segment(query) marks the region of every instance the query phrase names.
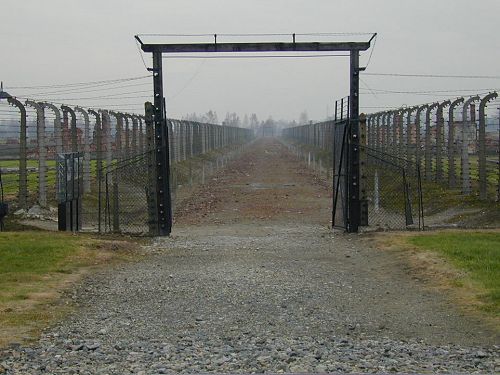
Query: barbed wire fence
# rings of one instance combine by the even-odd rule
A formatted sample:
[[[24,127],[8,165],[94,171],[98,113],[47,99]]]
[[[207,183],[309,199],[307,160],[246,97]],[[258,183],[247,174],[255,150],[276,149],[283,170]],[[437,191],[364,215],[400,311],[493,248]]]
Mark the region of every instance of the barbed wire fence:
[[[495,91],[486,95],[475,95],[468,98],[456,98],[433,103],[382,111],[366,115],[365,136],[360,152],[363,163],[362,189],[369,211],[367,225],[376,227],[400,229],[423,227],[423,208],[428,215],[451,205],[467,201],[500,202],[500,104]],[[313,169],[333,187],[333,154],[335,120],[284,129],[283,136],[300,160]]]
[[[47,222],[47,227],[57,227],[55,223],[61,221],[57,209],[61,199],[61,190],[65,188],[64,180],[68,175],[58,170],[58,156],[70,153],[78,154],[76,168],[78,176],[78,187],[81,197],[77,207],[80,219],[75,228],[87,231],[148,233],[152,227],[149,216],[151,171],[154,167],[154,138],[151,124],[147,125],[145,116],[115,110],[91,108],[74,105],[61,105],[61,103],[12,97],[2,92],[0,103],[0,172],[2,207],[6,207],[7,218],[26,219],[38,219]],[[203,182],[218,169],[223,167],[236,152],[253,137],[252,130],[180,120],[168,119],[168,124],[171,168],[171,182],[174,207],[176,202],[188,195],[188,188]]]

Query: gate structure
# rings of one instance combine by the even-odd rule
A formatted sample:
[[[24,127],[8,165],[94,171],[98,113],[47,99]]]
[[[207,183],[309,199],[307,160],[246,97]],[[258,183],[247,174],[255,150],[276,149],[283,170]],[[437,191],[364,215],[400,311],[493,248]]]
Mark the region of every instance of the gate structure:
[[[360,71],[359,62],[359,53],[368,49],[376,33],[368,41],[360,42],[296,42],[296,34],[291,34],[292,42],[222,43],[218,43],[216,33],[213,43],[190,43],[186,44],[178,43],[144,43],[137,34],[134,38],[140,43],[142,51],[153,54],[153,67],[149,69],[153,74],[154,104],[153,108],[154,116],[156,175],[155,192],[158,223],[157,233],[161,236],[167,236],[171,233],[172,225],[172,206],[169,175],[170,171],[168,133],[166,119],[166,107],[163,90],[163,73],[162,58],[163,54],[194,53],[230,53],[291,52],[349,52],[350,60],[350,85],[348,127],[346,146],[350,165],[345,176],[347,193],[343,198],[349,219],[348,232],[357,232],[361,220],[359,155],[360,151],[359,142],[359,75]]]
[[[353,120],[350,115],[350,106],[351,102],[348,97],[335,101],[335,117],[332,131],[333,145],[333,191],[332,226],[345,229],[348,232],[357,232],[360,225],[366,224],[366,207],[360,196],[361,173],[360,168],[360,146],[359,139],[360,135],[359,122],[357,118]]]

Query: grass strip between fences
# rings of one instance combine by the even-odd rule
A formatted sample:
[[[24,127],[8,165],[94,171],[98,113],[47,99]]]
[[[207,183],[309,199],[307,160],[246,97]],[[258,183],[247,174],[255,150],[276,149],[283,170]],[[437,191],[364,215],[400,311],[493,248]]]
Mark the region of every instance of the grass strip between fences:
[[[76,236],[68,233],[35,231],[0,232],[0,347],[16,342],[28,341],[36,337],[47,324],[70,311],[71,307],[67,300],[61,299],[61,294],[92,269],[98,266],[108,265],[121,261],[132,259],[130,249],[135,245],[129,242],[97,239],[83,235]]]

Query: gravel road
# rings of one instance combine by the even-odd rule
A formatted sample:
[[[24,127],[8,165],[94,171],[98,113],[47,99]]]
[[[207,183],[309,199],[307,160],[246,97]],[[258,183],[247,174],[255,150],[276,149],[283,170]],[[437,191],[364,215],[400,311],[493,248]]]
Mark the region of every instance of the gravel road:
[[[68,296],[79,306],[74,314],[46,331],[40,341],[30,347],[14,346],[0,354],[0,370],[10,374],[110,374],[221,373],[378,372],[500,373],[498,333],[456,308],[448,297],[428,288],[409,274],[402,263],[390,254],[373,249],[363,236],[334,233],[328,227],[330,195],[309,172],[299,167],[283,146],[273,140],[260,140],[200,190],[191,200],[179,204],[175,234],[169,239],[158,239],[146,249],[152,254],[139,262],[120,265],[94,275],[86,280]]]

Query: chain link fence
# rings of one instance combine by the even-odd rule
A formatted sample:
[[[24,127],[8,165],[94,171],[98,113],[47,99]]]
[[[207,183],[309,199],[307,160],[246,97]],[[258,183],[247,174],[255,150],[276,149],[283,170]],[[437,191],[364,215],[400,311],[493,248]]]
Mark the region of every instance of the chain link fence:
[[[44,227],[58,229],[58,199],[59,187],[56,167],[58,156],[80,153],[82,160],[81,196],[79,214],[80,229],[87,231],[112,231],[142,233],[148,232],[147,176],[155,161],[148,157],[154,147],[153,125],[146,126],[145,116],[110,110],[99,110],[47,102],[40,100],[21,100],[2,92],[0,103],[0,168],[2,195],[0,205],[8,206],[8,213],[3,221],[8,229],[8,220],[35,220],[45,222]],[[188,195],[188,188],[199,182],[204,182],[209,175],[226,164],[229,158],[237,148],[253,139],[252,130],[217,125],[169,119],[168,123],[171,167],[171,184],[174,203]]]

